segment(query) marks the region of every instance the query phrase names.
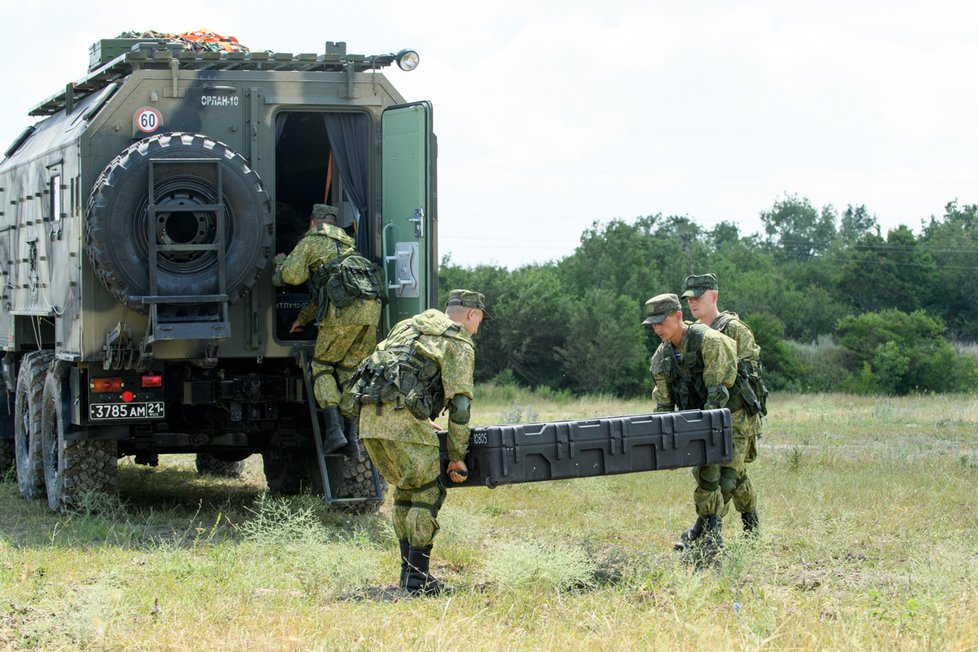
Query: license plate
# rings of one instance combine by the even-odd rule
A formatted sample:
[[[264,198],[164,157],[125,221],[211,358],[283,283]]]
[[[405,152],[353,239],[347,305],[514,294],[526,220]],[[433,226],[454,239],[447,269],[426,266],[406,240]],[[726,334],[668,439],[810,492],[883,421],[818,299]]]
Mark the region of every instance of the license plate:
[[[150,419],[163,418],[165,414],[164,401],[133,403],[95,403],[89,405],[89,420],[97,420],[136,419],[146,418]]]

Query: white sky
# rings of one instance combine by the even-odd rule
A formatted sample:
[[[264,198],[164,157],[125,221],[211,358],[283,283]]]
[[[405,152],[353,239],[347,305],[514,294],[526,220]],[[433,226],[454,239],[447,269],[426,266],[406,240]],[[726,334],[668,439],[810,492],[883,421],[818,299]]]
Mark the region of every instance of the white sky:
[[[919,232],[921,220],[941,214],[946,201],[978,204],[978,4],[972,1],[805,1],[773,0],[670,2],[655,0],[495,0],[491,2],[384,0],[370,2],[215,0],[100,0],[96,2],[0,0],[4,53],[1,58],[0,153],[31,122],[27,110],[86,73],[89,45],[127,30],[185,31],[202,28],[233,36],[252,49],[320,53],[326,40],[344,40],[352,53],[379,54],[410,47],[421,53],[421,66],[410,74],[393,69],[385,73],[408,100],[432,100],[439,143],[440,251],[460,264],[495,263],[513,267],[570,255],[591,222],[658,213],[687,215],[706,228],[724,219],[738,223],[744,235],[760,230],[759,215],[787,192],[809,198],[815,206],[865,204],[885,229],[904,224]]]

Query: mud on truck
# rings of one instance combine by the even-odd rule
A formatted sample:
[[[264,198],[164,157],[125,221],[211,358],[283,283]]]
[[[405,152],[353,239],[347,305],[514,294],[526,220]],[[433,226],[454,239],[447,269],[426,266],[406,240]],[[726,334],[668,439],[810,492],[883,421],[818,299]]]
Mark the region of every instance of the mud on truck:
[[[388,294],[382,330],[437,303],[435,171],[436,147],[429,103],[407,103],[380,70],[395,65],[411,71],[419,60],[413,50],[374,56],[348,54],[343,42],[326,42],[322,53],[301,54],[249,51],[195,51],[169,39],[121,38],[101,40],[91,47],[88,73],[33,108],[28,115],[39,119],[11,144],[0,163],[0,337],[6,403],[0,409],[0,474],[15,466],[18,491],[27,499],[45,498],[54,511],[73,506],[87,493],[115,491],[118,458],[131,455],[138,464],[156,465],[160,454],[195,454],[199,470],[235,475],[248,455],[261,454],[269,488],[286,494],[312,489],[339,507],[355,511],[376,510],[386,490],[366,456],[322,455],[318,414],[307,377],[316,328],[290,335],[288,328],[310,295],[309,288],[271,285],[272,256],[289,252],[304,232],[313,203],[338,205],[341,225],[354,237],[360,252],[383,267]]]

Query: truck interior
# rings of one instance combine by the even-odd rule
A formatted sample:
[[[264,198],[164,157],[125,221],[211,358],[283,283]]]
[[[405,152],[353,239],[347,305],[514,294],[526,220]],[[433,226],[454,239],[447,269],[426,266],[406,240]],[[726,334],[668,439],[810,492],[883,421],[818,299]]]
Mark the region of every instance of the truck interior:
[[[306,111],[284,111],[276,114],[275,127],[276,148],[275,171],[275,253],[289,253],[307,230],[312,204],[325,203],[338,207],[341,212],[337,224],[353,237],[361,253],[370,257],[368,236],[365,229],[367,208],[369,118],[365,113]],[[299,333],[291,334],[289,329],[299,311],[309,298],[309,288],[296,286],[276,288],[275,307],[275,338],[281,341],[310,340],[316,337],[316,327],[312,323]]]

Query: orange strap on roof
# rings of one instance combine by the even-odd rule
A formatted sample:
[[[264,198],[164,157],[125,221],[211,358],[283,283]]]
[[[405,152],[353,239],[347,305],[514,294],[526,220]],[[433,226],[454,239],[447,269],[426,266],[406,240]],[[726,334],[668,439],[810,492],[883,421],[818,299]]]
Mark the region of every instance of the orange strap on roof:
[[[208,29],[198,29],[200,30],[188,31],[178,36],[191,42],[206,43],[215,43],[222,47],[225,51],[236,51],[235,45],[239,44],[236,38],[232,36],[221,36]]]

